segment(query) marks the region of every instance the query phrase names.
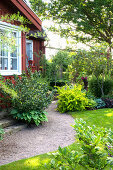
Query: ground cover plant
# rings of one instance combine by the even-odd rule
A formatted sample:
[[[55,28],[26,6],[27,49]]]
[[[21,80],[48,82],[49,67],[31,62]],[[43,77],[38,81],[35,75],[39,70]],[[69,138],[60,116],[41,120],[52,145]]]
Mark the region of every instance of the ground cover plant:
[[[103,127],[109,129],[110,127],[113,132],[113,123],[112,125],[113,119],[113,109],[111,108],[112,109],[108,108],[110,109],[103,109],[82,111],[72,112],[69,113],[76,119],[77,117],[78,119],[83,118],[85,121],[87,125],[92,127],[94,125],[99,128]],[[45,170],[44,164],[46,163],[47,164],[51,162],[52,156],[47,154],[43,154],[45,155],[38,155],[38,156],[26,159],[11,163],[6,165],[0,166],[0,170],[4,170],[8,169],[13,170],[21,170],[19,169],[25,170],[29,170],[34,169],[32,170],[38,169]],[[74,141],[76,142],[71,145],[70,145],[68,150],[75,150],[81,153],[80,144],[79,145],[78,141]],[[77,170],[83,170],[83,167],[79,166],[77,166]],[[108,170],[111,168],[107,167],[104,169]]]

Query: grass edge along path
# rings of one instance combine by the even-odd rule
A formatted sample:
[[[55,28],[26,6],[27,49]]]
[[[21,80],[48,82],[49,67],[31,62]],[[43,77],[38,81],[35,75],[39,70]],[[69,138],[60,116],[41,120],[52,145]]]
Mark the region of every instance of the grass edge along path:
[[[112,125],[113,119],[113,108],[104,108],[106,109],[91,110],[85,111],[79,112],[81,111],[76,112],[72,112],[68,113],[75,119],[77,118],[81,118],[85,121],[86,121],[89,126],[92,126],[94,124],[99,127],[103,127],[110,128],[113,130],[113,123]],[[35,170],[39,169],[40,170],[44,170],[44,164],[49,162],[51,160],[51,156],[47,154],[44,154],[40,155],[26,159],[24,159],[14,162],[4,165],[0,166],[0,170],[31,170]],[[72,150],[74,149],[79,150],[79,145],[78,143],[74,143],[72,144],[68,147]],[[77,168],[77,170],[79,170],[82,168]]]

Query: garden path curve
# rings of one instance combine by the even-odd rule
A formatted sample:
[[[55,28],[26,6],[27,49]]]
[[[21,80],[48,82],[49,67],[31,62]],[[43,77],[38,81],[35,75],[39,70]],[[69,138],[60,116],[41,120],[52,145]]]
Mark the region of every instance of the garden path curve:
[[[70,115],[63,113],[65,114],[61,114],[55,110],[56,106],[56,102],[54,100],[47,110],[48,114],[48,122],[46,122],[42,123],[42,125],[24,129],[21,131],[6,137],[1,141],[0,142],[0,165],[5,164],[18,160],[49,152],[57,150],[59,146],[64,147],[73,143],[75,139],[75,132],[72,126],[70,125],[74,124],[74,120]]]

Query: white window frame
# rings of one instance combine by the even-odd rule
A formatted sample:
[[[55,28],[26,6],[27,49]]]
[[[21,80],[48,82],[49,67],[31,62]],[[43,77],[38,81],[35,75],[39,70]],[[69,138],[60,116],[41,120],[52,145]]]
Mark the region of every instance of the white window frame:
[[[10,70],[12,69],[4,70],[0,70],[0,74],[4,76],[13,75],[14,74],[21,75],[22,71],[21,70],[21,31],[19,31],[18,26],[11,25],[11,24],[0,21],[0,29],[5,29],[3,30],[7,29],[5,30],[10,30],[14,32],[16,32],[17,38],[18,36],[17,43],[17,70]],[[10,63],[10,59],[8,57],[8,65]]]

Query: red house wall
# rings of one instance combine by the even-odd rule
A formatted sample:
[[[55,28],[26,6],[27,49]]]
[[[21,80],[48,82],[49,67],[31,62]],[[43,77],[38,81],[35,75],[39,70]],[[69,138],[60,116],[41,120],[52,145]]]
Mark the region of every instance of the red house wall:
[[[33,69],[37,70],[38,72],[40,68],[39,63],[40,58],[38,57],[37,57],[35,53],[37,53],[39,56],[39,52],[41,49],[43,54],[44,53],[45,55],[44,40],[38,39],[33,38],[32,41],[33,39]],[[1,16],[2,15],[11,14],[15,13],[19,11],[17,7],[13,4],[12,3],[10,0],[0,0],[0,18]],[[26,65],[26,38],[24,33],[21,33],[21,62],[22,60],[21,66],[22,70],[20,71],[25,71],[27,70]],[[37,30],[36,26],[32,24],[31,23],[30,28],[33,30]],[[6,80],[7,79],[11,79],[13,82],[13,76],[4,76]],[[16,25],[19,25],[17,24],[19,23],[15,22]],[[23,15],[21,12],[20,10],[20,14]]]
[[[34,52],[33,59],[33,66],[36,66],[36,70],[38,71],[40,66],[39,65],[39,59],[40,61],[39,57],[38,58],[35,54],[36,52],[39,56],[39,51],[42,50],[42,54],[43,52],[45,55],[44,45],[44,41],[40,39],[33,39],[33,54]],[[15,12],[19,11],[17,7],[13,4],[12,3],[10,0],[9,1],[3,0],[5,1],[1,1],[0,4],[0,16],[3,15],[17,13]],[[24,33],[21,33],[21,61],[22,61],[21,65],[22,71],[26,71],[26,38]],[[37,29],[35,25],[31,24],[30,26],[32,30],[36,30]],[[18,25],[18,23],[16,22],[14,23]]]

